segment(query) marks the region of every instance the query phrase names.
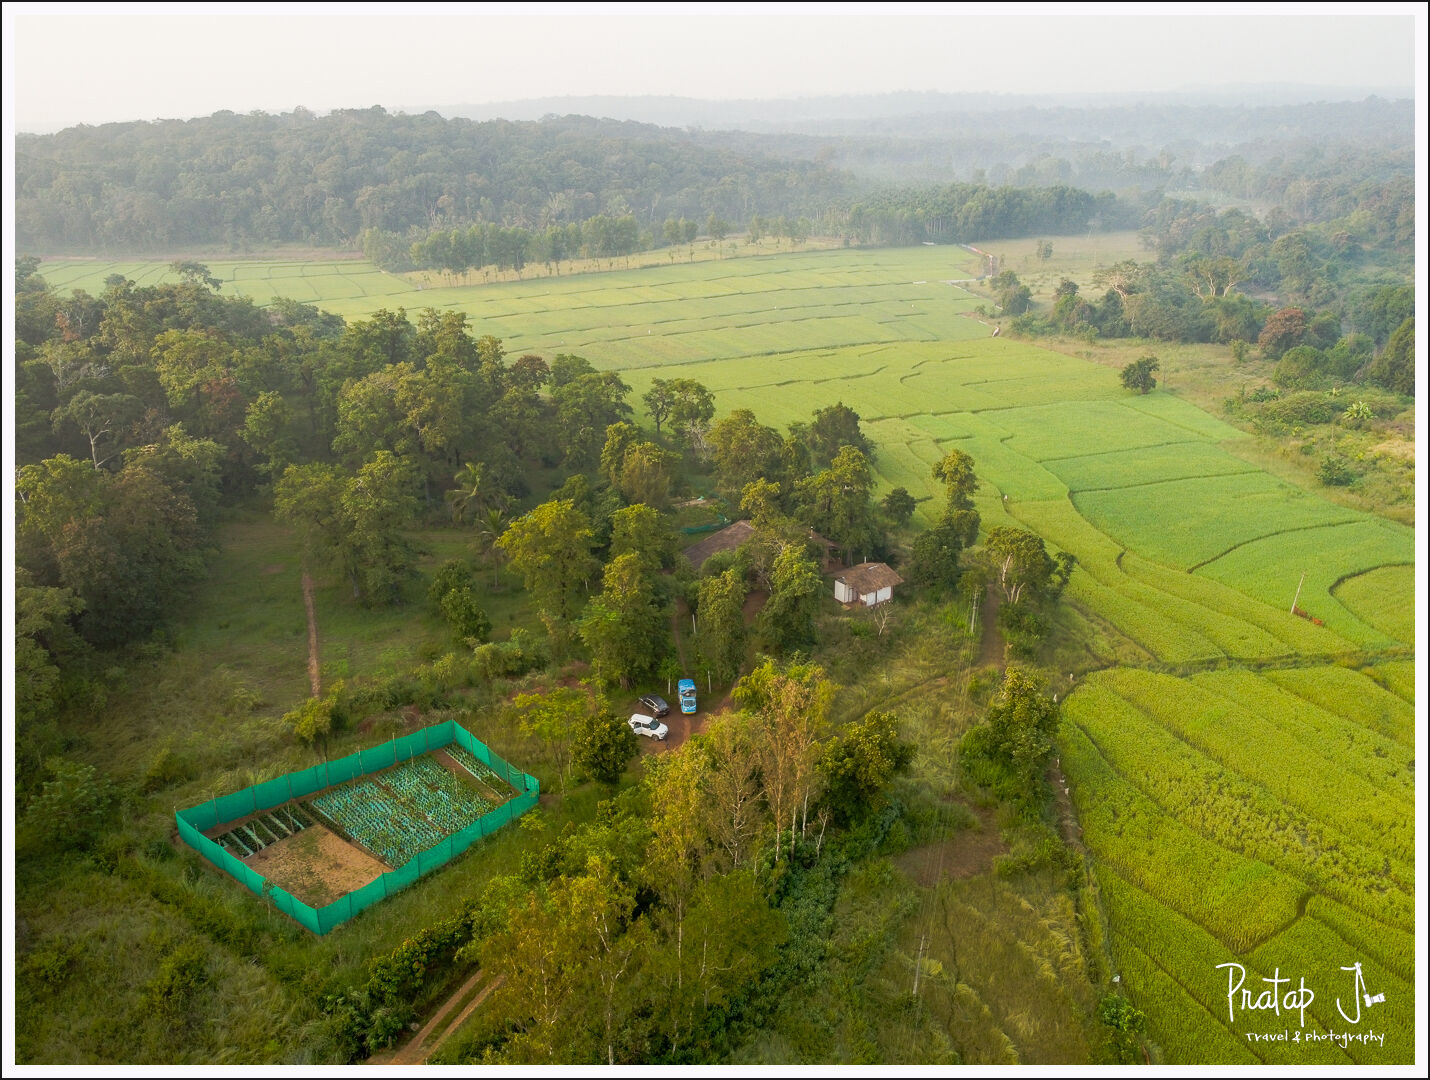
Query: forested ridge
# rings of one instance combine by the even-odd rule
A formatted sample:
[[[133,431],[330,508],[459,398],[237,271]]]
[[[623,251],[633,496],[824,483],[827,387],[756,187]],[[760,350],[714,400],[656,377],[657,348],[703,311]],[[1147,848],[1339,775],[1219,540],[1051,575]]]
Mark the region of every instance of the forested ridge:
[[[750,214],[799,214],[857,189],[851,177],[816,164],[699,147],[679,131],[579,117],[554,118],[538,123],[449,121],[432,112],[419,116],[393,115],[378,109],[337,111],[320,118],[303,109],[282,115],[218,113],[206,118],[76,127],[51,135],[17,138],[17,241],[21,249],[94,249],[155,250],[187,245],[352,244],[365,229],[398,232],[482,221],[531,229],[582,221],[597,214],[634,215],[646,228],[672,217],[703,220],[711,214],[743,222]]]

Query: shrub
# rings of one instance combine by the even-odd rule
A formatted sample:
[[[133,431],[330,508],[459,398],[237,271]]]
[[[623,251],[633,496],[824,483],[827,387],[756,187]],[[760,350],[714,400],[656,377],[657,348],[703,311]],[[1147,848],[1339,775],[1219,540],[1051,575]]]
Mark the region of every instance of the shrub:
[[[572,753],[574,766],[582,773],[602,783],[613,784],[618,782],[627,764],[638,752],[637,737],[626,722],[607,712],[590,713],[578,721]]]
[[[1328,455],[1322,460],[1318,473],[1318,477],[1323,484],[1330,486],[1344,486],[1353,482],[1355,478],[1346,460],[1338,455]]]

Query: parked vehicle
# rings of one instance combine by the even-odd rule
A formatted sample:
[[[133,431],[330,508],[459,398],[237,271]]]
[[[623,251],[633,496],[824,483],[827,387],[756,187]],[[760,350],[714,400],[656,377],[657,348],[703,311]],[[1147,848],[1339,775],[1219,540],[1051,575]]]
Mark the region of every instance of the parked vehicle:
[[[678,687],[680,707],[683,714],[694,714],[696,710],[696,688],[693,680],[687,678],[679,680]]]
[[[656,717],[662,717],[670,713],[670,707],[664,699],[656,695],[647,695],[639,698],[639,705],[652,715]]]
[[[669,731],[668,727],[657,719],[649,716],[637,713],[632,715],[629,720],[629,724],[633,732],[638,735],[653,738],[662,741],[666,739]]]

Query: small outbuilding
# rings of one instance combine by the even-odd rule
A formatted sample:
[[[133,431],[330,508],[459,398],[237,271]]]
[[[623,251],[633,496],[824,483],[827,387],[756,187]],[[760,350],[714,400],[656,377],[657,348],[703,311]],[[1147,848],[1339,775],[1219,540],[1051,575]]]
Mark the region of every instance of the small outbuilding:
[[[694,568],[698,571],[706,560],[717,553],[734,551],[754,535],[753,526],[746,520],[741,520],[707,536],[698,542],[684,549],[684,554]]]
[[[845,604],[861,603],[869,608],[890,600],[894,586],[902,584],[903,580],[897,573],[884,563],[866,562],[836,574],[834,578],[834,592],[836,600]]]

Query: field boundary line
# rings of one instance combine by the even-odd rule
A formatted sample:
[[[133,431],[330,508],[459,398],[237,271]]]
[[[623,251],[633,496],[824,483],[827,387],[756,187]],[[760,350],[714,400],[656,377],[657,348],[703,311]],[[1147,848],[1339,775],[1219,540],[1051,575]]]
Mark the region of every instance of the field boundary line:
[[[1185,572],[1193,573],[1243,547],[1271,537],[1318,529],[1338,528],[1346,525],[1359,524],[1364,519],[1358,518],[1351,518],[1346,520],[1312,525],[1299,526],[1278,530],[1245,540],[1233,545],[1215,556],[1190,566]]]
[[[1182,980],[1165,968],[1144,949],[1137,945],[1134,941],[1128,940],[1124,944],[1138,953],[1149,965],[1160,972],[1173,983],[1178,986],[1189,999],[1204,1010],[1220,1028],[1224,1030],[1235,1040],[1236,1032],[1220,1021],[1219,1016],[1197,997]],[[1247,1050],[1264,1065],[1271,1064],[1257,1051],[1255,1043],[1248,1043]],[[1128,882],[1134,887],[1134,883]]]
[[[1134,789],[1155,806],[1167,817],[1207,843],[1232,855],[1267,866],[1293,880],[1305,888],[1314,892],[1314,886],[1301,874],[1287,869],[1283,866],[1271,863],[1245,851],[1235,850],[1218,839],[1207,835],[1194,825],[1184,820],[1157,799],[1151,792],[1147,791],[1112,764],[1100,743],[1083,725],[1073,721],[1073,725],[1078,729],[1097,753],[1109,772]],[[1236,775],[1251,786],[1266,790],[1237,773]],[[1206,927],[1201,928],[1218,940],[1222,940],[1216,932]],[[1110,863],[1114,862],[1099,854],[1092,848],[1096,857]],[[1194,924],[1200,926],[1195,920],[1187,919]],[[1176,910],[1163,903],[1169,910]],[[1132,709],[1137,707],[1128,703]],[[1343,901],[1337,901],[1348,907]],[[1350,908],[1358,913],[1357,909]],[[1084,837],[1086,842],[1086,831]]]

